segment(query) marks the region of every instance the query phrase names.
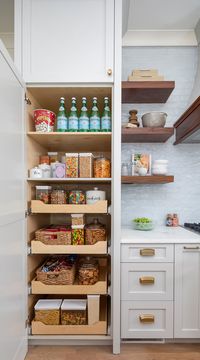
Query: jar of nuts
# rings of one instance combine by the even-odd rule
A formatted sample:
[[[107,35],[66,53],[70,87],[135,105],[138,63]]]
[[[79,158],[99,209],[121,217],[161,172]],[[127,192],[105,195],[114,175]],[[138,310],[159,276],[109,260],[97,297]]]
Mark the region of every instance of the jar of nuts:
[[[99,265],[97,260],[89,256],[87,256],[87,257],[80,260],[78,271],[78,279],[79,285],[94,285],[99,279]]]
[[[51,194],[51,204],[66,204],[67,202],[67,195],[65,190],[58,189],[54,189]]]
[[[88,245],[92,245],[98,242],[99,241],[105,241],[106,239],[106,229],[104,225],[99,222],[97,218],[95,218],[92,223],[85,226],[85,244]]]

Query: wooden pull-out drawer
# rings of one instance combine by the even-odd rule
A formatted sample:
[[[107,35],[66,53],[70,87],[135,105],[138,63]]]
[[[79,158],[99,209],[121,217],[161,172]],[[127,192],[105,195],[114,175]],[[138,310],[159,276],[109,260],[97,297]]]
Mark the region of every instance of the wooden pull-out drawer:
[[[121,336],[123,339],[130,338],[169,338],[173,338],[173,302],[169,301],[165,302],[144,301],[140,302],[134,301],[121,301]]]
[[[167,263],[162,264],[158,263],[150,264],[142,263],[144,264],[135,263],[137,264],[129,263],[121,263],[121,299],[124,300],[173,300],[173,264]]]
[[[173,262],[174,260],[174,245],[169,244],[152,244],[148,245],[144,244],[122,244],[121,247],[121,262]]]

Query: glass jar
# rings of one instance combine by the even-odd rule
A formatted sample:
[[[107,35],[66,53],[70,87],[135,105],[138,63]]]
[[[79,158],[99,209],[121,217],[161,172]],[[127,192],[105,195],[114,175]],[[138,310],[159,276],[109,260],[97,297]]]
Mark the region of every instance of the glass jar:
[[[98,242],[99,241],[105,241],[106,239],[106,229],[104,225],[99,222],[97,218],[95,218],[92,223],[85,226],[85,244],[88,245],[92,245]]]
[[[121,175],[124,176],[129,176],[130,174],[130,164],[126,163],[122,163],[121,170]]]
[[[66,204],[67,202],[67,195],[65,190],[58,189],[54,189],[51,193],[51,204]]]
[[[110,178],[111,176],[111,164],[110,160],[102,156],[100,157],[95,159],[94,162],[94,177],[97,178]]]
[[[87,311],[86,313],[87,307],[87,300],[73,299],[65,299],[62,304],[61,307],[61,325],[86,325],[87,315]]]
[[[85,236],[84,235],[84,225],[72,225],[72,230],[71,237],[72,235],[71,241],[72,239],[72,245],[84,245]]]
[[[39,159],[39,164],[45,164],[50,165],[50,159],[48,155],[41,155]]]
[[[50,202],[50,198],[52,187],[50,186],[36,186],[36,200],[39,200],[45,203],[45,204],[49,204]]]
[[[94,157],[92,153],[79,153],[79,177],[82,178],[92,178],[93,176],[93,159]]]
[[[78,279],[79,285],[94,285],[99,279],[99,265],[97,260],[92,257],[88,256],[87,257],[80,260],[78,271]]]
[[[50,164],[58,161],[58,152],[48,152],[49,162]]]
[[[85,193],[83,191],[79,190],[72,190],[71,192],[70,190],[69,197],[69,204],[85,204],[86,202]]]

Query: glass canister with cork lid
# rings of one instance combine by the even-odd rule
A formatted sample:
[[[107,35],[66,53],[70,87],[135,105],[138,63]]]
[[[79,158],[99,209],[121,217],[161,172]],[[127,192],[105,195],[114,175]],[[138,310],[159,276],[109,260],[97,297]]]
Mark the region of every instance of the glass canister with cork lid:
[[[106,230],[105,225],[101,224],[97,218],[94,218],[92,223],[85,226],[85,244],[88,245],[92,245],[98,242],[99,241],[105,241],[106,239]]]

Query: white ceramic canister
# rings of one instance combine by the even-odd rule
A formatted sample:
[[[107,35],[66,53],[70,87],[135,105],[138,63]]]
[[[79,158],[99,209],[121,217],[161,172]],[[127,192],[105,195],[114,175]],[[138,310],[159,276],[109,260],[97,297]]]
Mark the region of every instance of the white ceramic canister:
[[[56,178],[56,172],[55,174],[56,168],[56,164],[59,164],[59,162],[57,161],[53,163],[52,162],[50,166],[51,168],[51,177]]]
[[[42,171],[42,177],[45,178],[50,178],[51,176],[51,169],[50,165],[46,164],[40,164],[39,167]]]
[[[35,167],[31,169],[30,170],[30,178],[37,179],[38,179],[42,178],[43,174],[42,175],[42,171],[39,167]]]
[[[96,187],[92,190],[86,191],[86,204],[93,204],[97,202],[98,201],[102,200],[106,200],[106,192],[104,191],[98,190],[98,188]]]

